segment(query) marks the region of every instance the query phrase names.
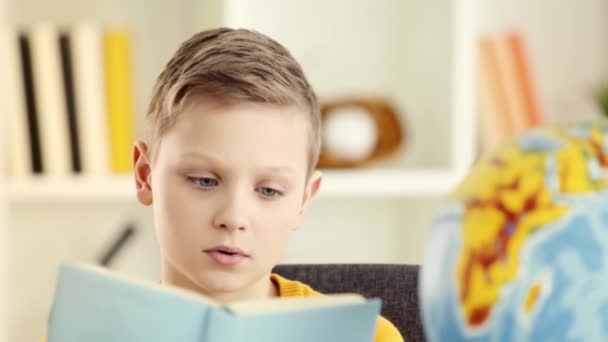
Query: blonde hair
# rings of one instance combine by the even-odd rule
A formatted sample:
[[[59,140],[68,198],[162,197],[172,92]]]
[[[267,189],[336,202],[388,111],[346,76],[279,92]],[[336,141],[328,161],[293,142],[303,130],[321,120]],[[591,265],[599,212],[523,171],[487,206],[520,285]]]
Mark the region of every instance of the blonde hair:
[[[218,28],[197,33],[181,45],[157,79],[146,117],[146,137],[153,146],[174,124],[186,100],[192,95],[209,97],[228,103],[252,102],[276,105],[299,106],[306,110],[310,119],[310,139],[309,172],[315,168],[319,155],[321,142],[320,131],[321,120],[318,100],[302,69],[286,48],[270,38],[256,31],[241,29]]]

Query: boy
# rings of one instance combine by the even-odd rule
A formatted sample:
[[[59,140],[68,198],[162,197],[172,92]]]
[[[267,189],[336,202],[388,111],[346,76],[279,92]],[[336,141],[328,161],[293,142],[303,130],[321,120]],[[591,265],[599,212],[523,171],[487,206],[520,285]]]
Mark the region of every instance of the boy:
[[[147,116],[147,142],[136,142],[134,149],[134,171],[138,199],[142,204],[153,206],[156,233],[162,256],[163,282],[193,290],[223,302],[269,297],[318,294],[305,285],[270,273],[280,259],[291,233],[301,225],[304,209],[321,185],[321,173],[315,170],[320,148],[320,117],[317,99],[301,68],[284,47],[258,32],[222,28],[199,33],[183,43],[158,79]],[[380,317],[375,341],[402,341],[401,335],[387,320]]]
[[[285,279],[271,272],[283,253],[291,233],[301,225],[304,209],[321,185],[321,173],[315,169],[320,147],[320,117],[317,99],[301,68],[284,47],[264,35],[252,31],[221,28],[199,33],[183,43],[158,78],[146,118],[147,140],[135,142],[133,155],[135,183],[139,202],[153,207],[156,233],[162,258],[162,282],[195,291],[222,302],[273,297],[320,295],[305,284]],[[402,341],[400,334],[390,322],[379,317],[375,341]]]

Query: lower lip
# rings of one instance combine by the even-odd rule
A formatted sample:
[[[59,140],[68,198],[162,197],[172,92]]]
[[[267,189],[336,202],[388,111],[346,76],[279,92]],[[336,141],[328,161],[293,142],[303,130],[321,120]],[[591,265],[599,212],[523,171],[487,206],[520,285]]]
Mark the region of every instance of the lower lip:
[[[234,254],[230,255],[217,251],[206,251],[205,253],[213,260],[217,263],[224,266],[234,266],[244,261],[247,257],[241,254]]]

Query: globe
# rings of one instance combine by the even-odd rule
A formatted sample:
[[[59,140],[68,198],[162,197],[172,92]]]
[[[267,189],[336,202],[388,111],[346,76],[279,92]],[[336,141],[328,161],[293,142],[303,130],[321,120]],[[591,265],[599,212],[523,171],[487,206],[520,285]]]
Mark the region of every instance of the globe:
[[[419,292],[425,333],[429,341],[608,341],[608,126],[603,121],[552,126],[529,131],[502,146],[491,155],[477,162],[470,172],[442,204],[434,218],[421,272]]]

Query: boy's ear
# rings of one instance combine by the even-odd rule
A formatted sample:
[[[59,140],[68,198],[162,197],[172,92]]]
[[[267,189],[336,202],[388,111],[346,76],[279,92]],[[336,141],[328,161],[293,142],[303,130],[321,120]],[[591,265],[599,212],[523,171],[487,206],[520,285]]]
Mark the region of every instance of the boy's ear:
[[[133,165],[135,184],[138,201],[144,205],[151,205],[153,201],[151,185],[151,165],[148,158],[148,147],[143,141],[136,141],[133,147]]]
[[[305,187],[304,195],[302,203],[296,224],[292,227],[292,231],[298,230],[302,224],[303,220],[304,212],[311,199],[317,194],[320,188],[322,181],[322,173],[316,169],[309,178]]]
[[[309,178],[308,182],[306,186],[305,192],[301,209],[300,214],[304,214],[303,213],[310,201],[318,192],[320,188],[322,181],[322,174],[320,170],[315,170]]]

